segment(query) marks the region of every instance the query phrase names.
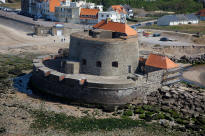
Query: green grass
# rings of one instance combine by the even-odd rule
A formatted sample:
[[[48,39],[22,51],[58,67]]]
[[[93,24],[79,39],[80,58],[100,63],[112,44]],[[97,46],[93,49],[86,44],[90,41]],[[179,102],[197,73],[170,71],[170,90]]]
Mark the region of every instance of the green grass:
[[[110,131],[116,129],[126,129],[143,126],[147,126],[146,125],[144,121],[136,120],[134,120],[127,118],[120,119],[114,118],[101,119],[97,119],[89,117],[78,118],[71,116],[67,116],[66,114],[62,113],[57,114],[53,112],[38,111],[34,111],[33,114],[35,118],[35,119],[32,125],[31,124],[31,128],[38,129],[46,129],[51,127],[58,130],[67,130],[67,129],[72,132],[87,131],[92,131],[101,130]]]
[[[27,57],[28,56],[22,58],[22,57],[15,56],[9,55],[0,55],[0,80],[5,80],[5,79],[14,77],[19,75],[23,73],[23,70],[31,70],[32,68],[32,56],[31,58]]]
[[[13,3],[10,3],[0,4],[0,6],[11,8],[16,9],[20,9],[21,7],[21,1],[18,0]]]
[[[164,128],[158,124],[154,123],[145,123],[145,121],[141,120],[133,120],[129,118],[114,118],[98,119],[90,117],[86,117],[78,118],[71,116],[67,116],[66,114],[62,113],[57,113],[44,111],[40,110],[36,110],[31,112],[34,118],[34,120],[32,124],[31,125],[32,130],[35,130],[39,132],[44,131],[51,128],[56,131],[61,131],[69,133],[73,133],[92,132],[97,132],[102,131],[106,132],[108,131],[123,130],[128,131],[131,129],[135,129],[142,128],[147,134],[156,135],[176,135],[181,135],[181,132],[176,131]]]
[[[203,21],[204,22],[200,22],[200,24],[196,25],[186,25],[170,26],[159,26],[155,25],[151,26],[146,26],[142,28],[149,29],[155,29],[162,30],[175,31],[187,33],[196,34],[198,32],[203,33],[201,34],[205,34],[205,22]]]

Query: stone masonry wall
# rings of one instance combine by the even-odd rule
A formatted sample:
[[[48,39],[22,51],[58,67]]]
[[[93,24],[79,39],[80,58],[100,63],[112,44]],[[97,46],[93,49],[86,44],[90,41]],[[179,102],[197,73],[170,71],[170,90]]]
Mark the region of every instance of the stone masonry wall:
[[[125,40],[120,40],[118,39],[112,42],[106,42],[106,38],[104,41],[99,41],[98,38],[94,38],[86,39],[82,38],[81,35],[77,35],[77,34],[73,35],[72,33],[69,51],[69,60],[78,61],[81,63],[80,68],[80,73],[87,74],[95,75],[108,76],[114,76],[127,75],[129,72],[129,65],[131,68],[131,73],[134,73],[138,65],[138,41],[136,40],[130,41],[129,39]],[[111,63],[116,62],[118,63],[118,67],[113,67]],[[96,65],[97,61],[101,63],[101,67],[97,67]],[[85,60],[86,64],[83,65],[81,61]]]
[[[140,76],[136,82],[134,82],[123,84],[107,84],[99,83],[85,82],[82,84],[81,79],[77,78],[73,78],[70,76],[59,72],[54,69],[45,66],[43,62],[52,59],[56,60],[57,59],[55,55],[49,55],[47,56],[39,57],[33,60],[34,67],[33,74],[31,80],[32,85],[40,90],[59,96],[68,98],[68,99],[84,103],[100,104],[113,105],[122,105],[130,102],[135,99],[141,99],[146,101],[146,96],[161,87],[161,77],[164,71],[160,71],[153,73],[149,73],[148,77]],[[53,61],[56,62],[58,61]]]

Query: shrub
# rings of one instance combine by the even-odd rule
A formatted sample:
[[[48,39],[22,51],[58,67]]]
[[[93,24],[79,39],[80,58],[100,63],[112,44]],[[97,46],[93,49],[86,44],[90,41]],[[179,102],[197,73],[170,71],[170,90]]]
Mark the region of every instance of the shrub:
[[[142,114],[146,112],[141,108],[139,109],[137,109],[133,112],[136,114]]]
[[[133,113],[132,110],[127,110],[125,111],[124,111],[123,115],[126,116],[132,116]]]
[[[165,119],[165,115],[163,113],[160,113],[153,115],[152,119],[157,120],[161,119]]]

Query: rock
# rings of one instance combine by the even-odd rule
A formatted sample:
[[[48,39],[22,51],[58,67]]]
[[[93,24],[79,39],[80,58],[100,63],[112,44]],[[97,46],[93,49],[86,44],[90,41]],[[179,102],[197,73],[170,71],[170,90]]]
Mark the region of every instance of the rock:
[[[165,94],[166,98],[171,98],[171,94],[168,92]]]
[[[180,86],[179,89],[189,91],[190,89],[186,87],[182,86]]]
[[[169,89],[171,88],[167,86],[163,86],[161,90],[166,92],[167,91],[171,90]]]

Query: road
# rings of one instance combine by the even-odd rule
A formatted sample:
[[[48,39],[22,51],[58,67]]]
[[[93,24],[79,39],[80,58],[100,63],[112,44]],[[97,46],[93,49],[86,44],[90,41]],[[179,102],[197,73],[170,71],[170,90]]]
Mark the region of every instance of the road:
[[[41,19],[40,19],[37,21],[33,21],[33,18],[28,17],[21,15],[20,15],[14,12],[8,12],[0,10],[0,17],[6,17],[11,19],[18,20],[22,22],[28,23],[34,25],[39,25],[43,26],[50,27],[54,26],[56,22],[49,21],[45,21]],[[77,29],[81,29],[89,26],[85,25],[76,24],[68,23],[64,23],[64,27],[68,28]]]

